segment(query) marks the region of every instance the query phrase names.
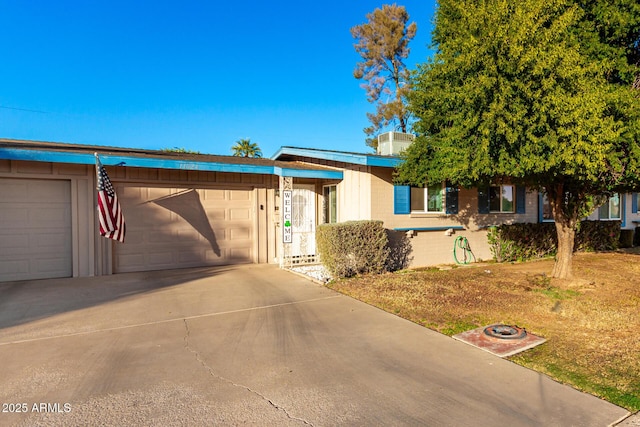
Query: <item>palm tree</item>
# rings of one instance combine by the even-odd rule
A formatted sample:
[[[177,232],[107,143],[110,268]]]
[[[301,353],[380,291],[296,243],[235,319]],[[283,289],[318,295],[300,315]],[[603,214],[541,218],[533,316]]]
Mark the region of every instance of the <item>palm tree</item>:
[[[245,139],[241,139],[237,141],[233,147],[232,145],[233,156],[244,157],[262,158],[262,153],[257,143],[251,143],[249,138]]]

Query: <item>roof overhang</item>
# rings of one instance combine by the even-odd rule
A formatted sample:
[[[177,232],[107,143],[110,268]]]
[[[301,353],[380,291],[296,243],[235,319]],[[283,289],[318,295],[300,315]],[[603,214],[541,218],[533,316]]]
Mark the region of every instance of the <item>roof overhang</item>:
[[[227,162],[201,161],[171,158],[160,158],[147,155],[143,157],[131,155],[99,153],[101,161],[105,166],[116,166],[204,171],[276,175],[286,177],[329,179],[343,180],[343,172],[338,170],[288,167],[274,164],[264,165]],[[89,165],[95,164],[95,157],[93,153],[54,150],[55,149],[27,149],[11,147],[4,147],[0,144],[0,159],[43,162],[80,164]]]
[[[280,148],[271,158],[273,160],[278,160],[282,157],[290,156],[303,157],[354,164],[361,165],[394,168],[400,165],[404,161],[400,158],[395,156],[383,156],[370,154],[345,152],[328,150],[310,149],[306,148],[290,147],[285,147]]]

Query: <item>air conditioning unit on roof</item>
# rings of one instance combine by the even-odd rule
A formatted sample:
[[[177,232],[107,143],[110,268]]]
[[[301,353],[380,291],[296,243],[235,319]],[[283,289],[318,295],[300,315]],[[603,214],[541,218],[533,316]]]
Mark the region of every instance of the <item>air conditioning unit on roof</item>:
[[[377,140],[378,138],[377,154],[380,155],[393,156],[398,155],[408,147],[415,139],[415,135],[407,133],[397,132],[389,132],[378,135]]]

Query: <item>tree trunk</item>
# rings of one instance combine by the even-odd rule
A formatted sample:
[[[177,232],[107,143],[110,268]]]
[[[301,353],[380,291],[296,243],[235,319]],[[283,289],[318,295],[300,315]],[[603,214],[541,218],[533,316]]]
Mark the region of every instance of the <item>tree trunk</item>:
[[[558,245],[556,259],[554,267],[552,271],[552,277],[559,278],[572,278],[572,264],[576,230],[575,224],[571,224],[570,220],[568,224],[560,222],[556,219],[556,228],[558,241]]]
[[[552,273],[552,277],[559,278],[571,278],[573,273],[572,265],[576,231],[580,209],[579,204],[572,200],[563,183],[560,183],[546,188],[556,227],[558,244],[555,264]]]

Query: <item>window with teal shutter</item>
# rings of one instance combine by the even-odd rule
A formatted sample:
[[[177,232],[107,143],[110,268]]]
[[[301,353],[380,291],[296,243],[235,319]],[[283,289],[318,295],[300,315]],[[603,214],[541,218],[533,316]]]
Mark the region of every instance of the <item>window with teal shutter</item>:
[[[638,213],[638,193],[634,193],[632,194],[632,198],[631,205],[632,213]]]

